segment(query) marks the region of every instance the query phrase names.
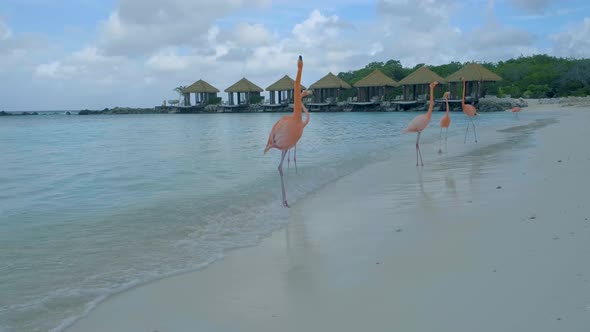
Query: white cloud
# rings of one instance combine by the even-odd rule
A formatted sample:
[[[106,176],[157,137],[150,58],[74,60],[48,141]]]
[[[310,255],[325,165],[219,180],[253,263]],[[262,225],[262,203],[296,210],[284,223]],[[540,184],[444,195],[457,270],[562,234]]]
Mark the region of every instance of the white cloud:
[[[550,37],[554,44],[553,49],[553,53],[560,56],[580,58],[586,58],[590,57],[590,17],[585,17],[581,22],[569,26],[560,32],[552,35]]]
[[[261,24],[256,24],[240,23],[236,25],[235,32],[237,36],[237,41],[240,45],[247,46],[256,46],[267,45],[271,43],[274,39],[273,35]]]
[[[304,21],[302,23],[296,24],[292,30],[292,33],[296,41],[306,47],[311,47],[325,43],[325,42],[334,43],[333,38],[337,37],[340,31],[348,25],[340,20],[337,15],[327,16],[322,15],[318,9],[312,11],[309,17]]]
[[[114,74],[123,73],[125,68],[130,64],[129,60],[123,57],[113,56],[104,56],[95,46],[89,46],[75,52],[61,60],[50,61],[45,63],[39,64],[34,71],[34,76],[38,79],[57,79],[62,80],[75,79],[78,81],[86,81],[101,82],[106,77],[110,77]]]
[[[156,0],[121,0],[118,7],[100,27],[99,46],[104,49],[107,54],[128,55],[137,55],[148,54],[168,46],[197,46],[207,38],[210,27],[214,25],[216,20],[234,12],[242,6],[252,6],[259,7],[268,5],[268,1],[208,0],[170,0],[166,1]]]
[[[177,71],[186,69],[189,65],[189,58],[185,57],[178,56],[173,50],[166,50],[168,51],[161,52],[150,57],[146,62],[146,66],[158,71]]]

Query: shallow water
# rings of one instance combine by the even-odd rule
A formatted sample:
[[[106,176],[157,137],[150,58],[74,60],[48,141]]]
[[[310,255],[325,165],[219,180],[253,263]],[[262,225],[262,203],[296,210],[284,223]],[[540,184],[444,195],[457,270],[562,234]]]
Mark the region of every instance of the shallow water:
[[[271,127],[282,114],[259,114],[141,115],[93,116],[47,116],[11,117],[0,120],[0,279],[0,331],[38,331],[61,330],[86,313],[106,297],[136,285],[170,275],[203,267],[222,257],[225,250],[252,245],[288,221],[289,210],[281,208],[279,176],[276,169],[281,153],[275,150],[262,154]],[[292,161],[286,176],[287,195],[291,204],[340,177],[376,161],[391,160],[395,172],[395,158],[401,154],[413,156],[415,134],[401,134],[401,130],[418,113],[312,113],[311,121],[297,147],[298,171],[296,175]],[[481,114],[476,122],[479,127],[514,124],[536,115],[523,112],[518,120],[510,113]],[[430,127],[424,133],[423,154],[434,154],[438,148],[438,123],[442,113],[435,113]],[[466,123],[464,114],[453,113],[450,135],[463,135]]]

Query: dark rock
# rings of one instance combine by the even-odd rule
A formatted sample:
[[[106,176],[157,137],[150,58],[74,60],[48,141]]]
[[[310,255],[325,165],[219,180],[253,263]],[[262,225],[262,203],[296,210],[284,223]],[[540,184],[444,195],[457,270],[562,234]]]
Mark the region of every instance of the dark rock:
[[[496,189],[502,189],[502,187],[501,186],[497,186]]]

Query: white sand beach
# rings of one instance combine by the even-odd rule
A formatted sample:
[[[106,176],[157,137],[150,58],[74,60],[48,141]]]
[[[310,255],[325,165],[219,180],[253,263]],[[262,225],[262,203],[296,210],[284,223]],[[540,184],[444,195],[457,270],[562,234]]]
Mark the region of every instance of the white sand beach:
[[[587,331],[590,327],[590,190],[589,107],[542,105],[531,101],[521,114],[517,125],[507,128],[478,128],[479,143],[463,144],[463,136],[449,137],[449,153],[437,155],[438,142],[425,140],[423,151],[425,168],[416,168],[413,145],[402,151],[398,159],[371,165],[328,185],[291,206],[289,224],[255,246],[227,252],[225,258],[199,271],[168,278],[132,289],[110,298],[67,330],[73,332],[113,331],[170,332],[207,331],[213,332],[316,331],[430,331],[445,332],[468,331]],[[543,119],[527,119],[528,112],[545,112]]]

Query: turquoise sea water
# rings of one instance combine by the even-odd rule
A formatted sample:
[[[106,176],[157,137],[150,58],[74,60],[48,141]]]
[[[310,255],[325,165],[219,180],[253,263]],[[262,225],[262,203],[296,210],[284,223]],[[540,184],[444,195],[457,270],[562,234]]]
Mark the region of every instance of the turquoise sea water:
[[[271,126],[284,114],[241,114],[74,116],[55,115],[47,116],[7,117],[0,120],[0,331],[60,331],[85,314],[107,297],[139,284],[174,274],[201,268],[222,257],[225,250],[251,245],[288,222],[288,210],[281,207],[280,184],[277,170],[280,154],[276,149],[262,155]],[[292,164],[286,175],[287,196],[291,204],[327,184],[372,162],[390,160],[395,171],[396,154],[414,155],[415,134],[401,134],[401,130],[418,113],[312,113],[312,118],[298,146],[298,175]],[[423,154],[437,153],[440,113],[435,113],[431,125],[424,134]],[[481,114],[476,124],[481,127],[517,123],[514,115],[509,113]],[[450,135],[464,135],[466,120],[462,113],[453,113]]]

